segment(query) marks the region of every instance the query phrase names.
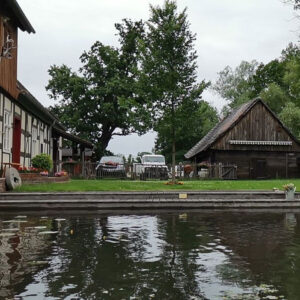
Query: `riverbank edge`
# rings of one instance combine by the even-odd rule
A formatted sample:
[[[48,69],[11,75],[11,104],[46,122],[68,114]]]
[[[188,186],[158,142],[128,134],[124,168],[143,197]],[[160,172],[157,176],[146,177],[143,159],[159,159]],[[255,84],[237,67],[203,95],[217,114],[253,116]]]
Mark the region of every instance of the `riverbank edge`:
[[[16,209],[29,210],[58,210],[62,209],[67,210],[75,210],[128,209],[201,209],[232,209],[245,208],[249,209],[266,208],[300,208],[300,193],[295,193],[295,200],[291,201],[286,201],[284,192],[256,191],[167,191],[163,192],[59,192],[51,193],[47,192],[21,193],[0,193],[0,210],[12,210]]]

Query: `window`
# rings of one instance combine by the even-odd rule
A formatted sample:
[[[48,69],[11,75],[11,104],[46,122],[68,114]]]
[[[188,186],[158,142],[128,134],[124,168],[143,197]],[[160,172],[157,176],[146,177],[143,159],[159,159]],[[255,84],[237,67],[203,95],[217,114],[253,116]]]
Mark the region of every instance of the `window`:
[[[11,122],[11,114],[10,112],[5,110],[4,113],[4,126],[3,143],[3,150],[6,152],[10,152],[10,140]]]
[[[36,127],[32,127],[32,157],[34,157],[37,153],[36,154],[37,144],[37,129]]]

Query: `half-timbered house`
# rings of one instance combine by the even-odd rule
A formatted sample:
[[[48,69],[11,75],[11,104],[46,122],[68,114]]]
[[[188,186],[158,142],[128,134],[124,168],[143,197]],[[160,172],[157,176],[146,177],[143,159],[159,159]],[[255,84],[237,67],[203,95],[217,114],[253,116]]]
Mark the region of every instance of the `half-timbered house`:
[[[204,162],[211,164],[237,165],[237,179],[289,178],[300,177],[300,144],[298,140],[261,99],[255,99],[240,106],[219,123],[201,140],[185,154],[186,158],[191,160],[197,164]]]
[[[55,164],[56,171],[58,171],[62,158],[61,150],[62,146],[62,139],[65,138],[70,140],[85,147],[91,148],[92,144],[66,132],[65,128],[60,124],[58,119],[47,110],[17,79],[18,30],[19,29],[28,33],[35,33],[34,29],[16,1],[14,0],[1,0],[0,7],[0,166],[13,163],[22,165],[27,167],[31,165],[31,159],[36,155],[42,153],[46,153],[52,156]]]

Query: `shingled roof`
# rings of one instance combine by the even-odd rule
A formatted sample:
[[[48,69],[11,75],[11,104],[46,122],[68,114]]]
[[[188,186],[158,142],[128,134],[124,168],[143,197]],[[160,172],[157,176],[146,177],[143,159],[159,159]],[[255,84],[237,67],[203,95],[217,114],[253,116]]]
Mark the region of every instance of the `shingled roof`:
[[[292,134],[283,124],[278,118],[263,101],[259,97],[246,103],[233,110],[228,116],[221,121],[212,129],[208,133],[205,137],[204,137],[193,147],[185,154],[185,158],[189,159],[193,157],[199,153],[204,151],[208,149],[214,142],[222,136],[230,129],[235,126],[240,119],[247,114],[256,103],[261,102],[270,112],[278,121],[287,132],[292,136],[294,140],[298,143],[298,141]]]

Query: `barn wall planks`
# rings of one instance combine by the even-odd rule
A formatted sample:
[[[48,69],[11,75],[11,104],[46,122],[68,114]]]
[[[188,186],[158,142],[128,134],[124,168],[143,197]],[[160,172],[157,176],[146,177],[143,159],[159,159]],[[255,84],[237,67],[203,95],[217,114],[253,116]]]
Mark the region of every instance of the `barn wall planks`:
[[[300,146],[288,133],[262,103],[258,102],[236,125],[223,136],[217,140],[211,148],[218,150],[223,150],[268,151],[284,151],[282,152],[290,151],[300,151]],[[249,145],[232,145],[228,142],[231,140],[270,141],[292,141],[292,146],[271,146]]]
[[[257,151],[248,152],[242,151],[215,151],[213,157],[214,155],[214,162],[221,162],[225,164],[233,164],[237,165],[237,175],[238,179],[246,179],[250,178],[255,179],[282,178],[295,178],[300,177],[300,154],[296,153],[271,152]]]
[[[237,165],[237,179],[257,179],[280,178],[293,178],[300,177],[300,148],[299,143],[261,101],[257,101],[255,105],[226,132],[215,141],[210,148],[197,154],[196,162],[207,161],[214,164],[219,163],[233,165]],[[248,144],[244,145],[234,144],[230,144],[230,140],[243,141],[289,141],[293,144],[288,146],[278,145],[254,145]]]

